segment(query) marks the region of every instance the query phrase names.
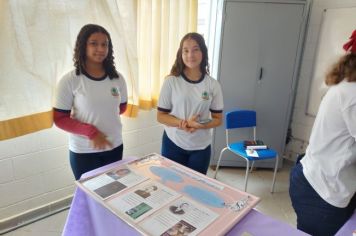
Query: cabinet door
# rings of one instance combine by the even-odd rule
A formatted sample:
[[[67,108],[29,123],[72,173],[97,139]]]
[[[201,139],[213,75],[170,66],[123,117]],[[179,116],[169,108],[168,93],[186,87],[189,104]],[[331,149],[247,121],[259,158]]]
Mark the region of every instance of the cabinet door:
[[[257,84],[255,92],[255,107],[257,114],[258,136],[276,150],[281,156],[284,151],[286,137],[294,92],[294,85],[295,71],[298,48],[299,38],[303,17],[303,11],[304,5],[297,4],[263,3],[263,18],[260,29],[260,50],[259,63],[262,70],[262,76]]]
[[[224,21],[224,26],[223,30],[222,43],[219,73],[219,78],[224,94],[224,109],[228,110],[237,106],[248,108],[254,106],[257,73],[259,57],[259,46],[260,37],[259,30],[261,22],[261,17],[262,9],[260,4],[256,4],[231,2],[226,2],[226,13]]]
[[[299,36],[302,24],[304,4],[295,4],[227,1],[225,7],[225,15],[221,45],[221,51],[219,77],[224,96],[224,112],[237,108],[257,110],[258,137],[277,150],[282,156],[291,106],[293,81],[299,41]],[[214,131],[214,160],[218,159],[220,152],[225,145],[225,129],[223,125]],[[229,166],[242,166],[245,162],[226,152],[222,164]],[[243,131],[232,138],[245,140],[250,133]],[[273,163],[267,162],[259,166],[272,167]]]
[[[223,91],[224,101],[224,111],[228,111],[237,107],[246,108],[254,107],[255,94],[259,56],[259,31],[262,9],[259,4],[254,4],[239,2],[226,2],[225,11],[225,15],[223,29],[221,40],[221,48],[218,77]],[[221,149],[225,147],[225,129],[223,125],[215,129],[214,138],[214,148],[215,158],[217,159]],[[224,163],[231,163],[228,165],[234,165],[236,158],[232,155],[226,155]],[[248,133],[244,135],[250,135]]]

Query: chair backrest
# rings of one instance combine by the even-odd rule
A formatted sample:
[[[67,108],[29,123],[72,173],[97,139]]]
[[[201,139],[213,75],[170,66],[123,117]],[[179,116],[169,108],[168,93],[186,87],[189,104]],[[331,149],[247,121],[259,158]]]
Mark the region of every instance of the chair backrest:
[[[227,112],[225,118],[225,123],[226,129],[242,128],[249,127],[256,127],[256,112],[252,110],[234,110],[236,111]]]

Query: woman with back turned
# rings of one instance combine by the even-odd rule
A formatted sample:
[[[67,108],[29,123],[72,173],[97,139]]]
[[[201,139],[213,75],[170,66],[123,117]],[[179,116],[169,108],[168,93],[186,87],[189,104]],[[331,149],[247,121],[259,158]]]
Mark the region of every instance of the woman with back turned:
[[[339,229],[350,217],[353,213],[356,207],[356,90],[356,29],[352,35],[349,42],[344,45],[346,52],[332,68],[326,77],[325,82],[330,87],[323,99],[320,105],[318,113],[316,117],[305,156],[292,169],[290,177],[290,195],[293,207],[297,215],[297,228],[309,234],[316,236],[323,236],[334,235]]]

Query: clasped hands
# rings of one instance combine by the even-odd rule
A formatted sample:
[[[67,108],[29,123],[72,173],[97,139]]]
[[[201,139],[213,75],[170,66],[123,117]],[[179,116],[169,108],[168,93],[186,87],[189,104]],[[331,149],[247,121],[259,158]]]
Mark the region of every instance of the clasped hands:
[[[190,133],[192,133],[196,131],[198,129],[200,129],[204,127],[204,125],[199,123],[198,121],[199,117],[199,114],[195,114],[197,115],[194,115],[190,118],[187,120],[180,120],[180,122],[178,128]]]

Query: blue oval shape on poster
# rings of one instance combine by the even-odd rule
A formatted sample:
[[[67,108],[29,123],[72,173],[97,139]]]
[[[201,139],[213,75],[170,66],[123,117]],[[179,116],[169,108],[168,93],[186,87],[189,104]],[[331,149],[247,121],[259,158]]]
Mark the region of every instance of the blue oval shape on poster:
[[[167,168],[165,168],[157,166],[151,166],[150,169],[151,172],[157,176],[159,176],[162,180],[163,183],[167,182],[165,181],[170,181],[178,183],[183,181],[182,177],[180,176],[175,172]]]
[[[216,193],[205,189],[190,185],[188,185],[184,187],[182,191],[187,194],[192,198],[197,201],[213,207],[219,208],[223,208],[224,206],[224,200]]]

